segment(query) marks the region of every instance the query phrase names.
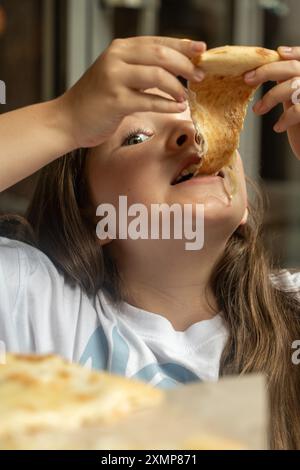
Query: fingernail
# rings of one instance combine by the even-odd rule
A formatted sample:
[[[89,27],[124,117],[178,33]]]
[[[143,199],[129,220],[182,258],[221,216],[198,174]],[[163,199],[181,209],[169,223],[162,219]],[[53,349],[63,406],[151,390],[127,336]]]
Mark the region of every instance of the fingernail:
[[[192,44],[192,50],[195,52],[199,52],[204,51],[205,47],[206,49],[206,44],[204,42],[198,41],[193,41]]]
[[[291,47],[282,46],[278,48],[279,52],[283,54],[290,54],[293,50],[293,48]]]
[[[260,100],[254,105],[253,110],[258,113],[263,113],[266,109],[266,107],[262,100]]]
[[[278,121],[274,126],[274,128],[273,126],[274,131],[279,132],[282,130],[282,126],[281,125]]]
[[[194,80],[198,82],[202,81],[204,77],[205,74],[204,73],[201,69],[196,69],[194,72]]]
[[[253,109],[254,110],[257,112],[259,111],[262,105],[262,101],[260,100],[258,101],[254,104]]]
[[[188,92],[187,90],[183,90],[183,94],[178,96],[177,102],[181,102],[180,103],[187,101],[188,97]]]
[[[253,71],[247,72],[245,75],[245,79],[247,80],[251,80],[255,78],[256,71],[254,69]]]
[[[185,101],[183,102],[177,103],[177,106],[179,111],[183,111],[185,110],[187,106],[187,102]]]

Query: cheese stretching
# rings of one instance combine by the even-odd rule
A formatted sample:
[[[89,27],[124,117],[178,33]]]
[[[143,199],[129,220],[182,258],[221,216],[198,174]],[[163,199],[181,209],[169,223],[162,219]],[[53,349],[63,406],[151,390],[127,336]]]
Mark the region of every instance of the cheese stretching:
[[[188,88],[191,113],[197,135],[197,140],[201,146],[201,161],[195,174],[214,174],[222,169],[225,174],[231,182],[231,189],[234,194],[236,183],[233,170],[234,160],[239,143],[240,133],[242,129],[248,104],[258,87],[253,87],[245,83],[244,78],[245,73],[263,65],[280,60],[279,54],[274,51],[258,47],[236,46],[225,46],[209,50],[200,55],[192,61],[204,70],[205,76],[201,83],[189,82]]]
[[[163,392],[138,381],[131,380],[104,372],[91,371],[78,365],[69,363],[54,355],[42,356],[21,356],[9,354],[5,365],[0,365],[0,448],[13,448],[17,447],[18,436],[33,436],[41,431],[56,429],[69,431],[79,429],[83,426],[94,424],[110,423],[137,410],[158,405],[164,398]]]

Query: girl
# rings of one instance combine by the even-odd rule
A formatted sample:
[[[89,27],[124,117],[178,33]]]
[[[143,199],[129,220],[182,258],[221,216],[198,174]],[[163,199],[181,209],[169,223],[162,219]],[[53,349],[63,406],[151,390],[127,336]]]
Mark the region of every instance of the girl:
[[[292,359],[292,342],[300,338],[299,299],[300,273],[285,271],[275,273],[261,242],[261,214],[248,203],[241,157],[237,157],[234,168],[239,185],[230,205],[220,177],[204,180],[200,178],[173,185],[183,167],[195,158],[198,148],[183,86],[175,76],[200,82],[203,72],[192,65],[190,58],[206,49],[203,43],[171,38],[141,37],[114,41],[75,85],[62,96],[54,100],[8,113],[0,117],[1,165],[0,186],[2,190],[43,167],[27,216],[27,224],[20,238],[25,241],[28,232],[29,244],[2,236],[0,247],[0,339],[9,351],[43,353],[51,351],[86,365],[143,380],[162,388],[196,380],[217,380],[219,376],[261,371],[267,375],[270,390],[272,423],[270,446],[278,449],[300,447],[300,374]],[[129,205],[138,202],[149,208],[152,203],[204,203],[204,247],[198,251],[184,250],[185,240],[107,239],[101,242],[96,235],[96,207],[103,202],[118,207],[118,195],[127,195]],[[253,109],[262,115],[280,102],[285,110],[275,128],[276,132],[286,131],[295,156],[300,159],[300,105],[291,101],[293,79],[300,74],[300,48],[280,48],[283,61],[261,67],[244,77],[252,86],[270,80],[278,82]]]

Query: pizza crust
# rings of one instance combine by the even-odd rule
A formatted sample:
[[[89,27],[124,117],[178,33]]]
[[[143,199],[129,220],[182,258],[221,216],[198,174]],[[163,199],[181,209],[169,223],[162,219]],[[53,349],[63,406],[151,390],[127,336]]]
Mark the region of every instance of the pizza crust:
[[[201,155],[202,159],[196,171],[197,174],[213,174],[226,167],[230,170],[239,144],[240,133],[243,127],[248,104],[258,87],[253,87],[245,83],[243,76],[246,72],[266,64],[280,60],[279,54],[275,51],[258,47],[236,46],[225,46],[209,50],[200,55],[192,61],[204,70],[205,76],[201,83],[189,82],[188,86],[191,114],[197,134],[197,139],[201,146]]]

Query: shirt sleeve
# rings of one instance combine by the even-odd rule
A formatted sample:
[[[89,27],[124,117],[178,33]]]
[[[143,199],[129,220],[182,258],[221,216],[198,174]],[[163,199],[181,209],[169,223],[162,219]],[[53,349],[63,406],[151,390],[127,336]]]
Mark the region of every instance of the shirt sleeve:
[[[74,339],[76,335],[76,329],[82,303],[82,292],[79,286],[71,287],[47,256],[39,250],[23,242],[0,237],[0,340],[5,347],[6,351],[28,353],[34,352],[41,353],[58,352],[66,357],[70,357],[74,348]]]
[[[8,239],[0,237],[0,339],[5,345],[6,349],[15,344],[15,336],[14,319],[13,315],[21,287],[20,278],[20,266],[19,253],[14,243],[10,243]]]

